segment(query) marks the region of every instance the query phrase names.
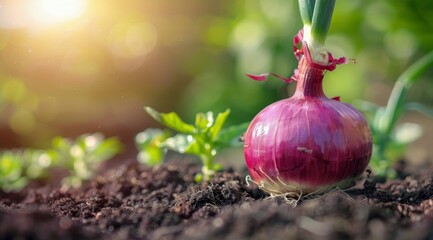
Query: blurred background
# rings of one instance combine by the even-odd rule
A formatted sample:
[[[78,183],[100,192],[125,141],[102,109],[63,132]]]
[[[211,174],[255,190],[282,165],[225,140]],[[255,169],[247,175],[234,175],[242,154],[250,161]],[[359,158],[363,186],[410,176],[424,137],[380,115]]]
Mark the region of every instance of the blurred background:
[[[292,48],[292,38],[302,26],[296,0],[242,0],[220,1],[185,0],[130,0],[126,1],[84,0],[0,0],[0,148],[31,147],[47,147],[54,136],[75,137],[84,133],[101,132],[108,136],[118,136],[127,146],[127,151],[136,154],[133,143],[134,135],[148,127],[158,126],[143,110],[143,106],[150,106],[162,112],[177,111],[184,119],[191,120],[198,111],[222,111],[229,107],[232,111],[228,125],[250,121],[256,113],[272,102],[288,96],[295,89],[274,78],[260,83],[249,80],[243,73],[261,73],[270,71],[287,76],[291,75],[296,64]],[[409,65],[433,49],[433,2],[422,0],[352,0],[337,2],[326,46],[336,55],[356,59],[357,63],[344,65],[325,77],[325,92],[329,97],[341,96],[342,101],[351,102],[361,99],[384,105],[395,80]],[[403,119],[423,124],[425,131],[424,136],[411,146],[411,154],[419,158],[433,156],[430,144],[433,120],[418,114],[409,114]],[[429,71],[410,93],[408,99],[433,107],[433,72]]]

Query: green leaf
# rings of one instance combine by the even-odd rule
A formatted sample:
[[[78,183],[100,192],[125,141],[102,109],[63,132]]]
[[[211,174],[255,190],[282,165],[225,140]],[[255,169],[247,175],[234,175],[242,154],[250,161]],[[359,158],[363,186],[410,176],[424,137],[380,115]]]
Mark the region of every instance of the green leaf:
[[[15,154],[11,152],[4,152],[0,157],[0,181],[3,182],[8,182],[17,180],[22,174],[23,163],[21,159]]]
[[[87,161],[89,160],[84,158],[82,159],[76,159],[73,163],[73,167],[72,171],[71,176],[74,176],[82,180],[86,180],[90,179],[93,175],[93,174],[96,169],[97,165],[95,161]]]
[[[380,128],[383,129],[384,134],[390,134],[401,116],[404,112],[405,108],[405,100],[408,93],[412,85],[421,79],[422,74],[423,74],[433,66],[433,50],[426,55],[422,58],[417,61],[404,71],[397,80],[393,88],[390,96],[387,103],[386,108]]]
[[[21,153],[22,159],[23,160],[26,167],[26,171],[25,173],[28,178],[32,179],[36,179],[41,178],[47,175],[48,174],[48,170],[51,166],[53,161],[50,157],[46,152],[47,151],[39,150],[33,150],[27,149],[29,150],[25,150]]]
[[[335,4],[335,0],[316,0],[314,5],[314,9],[312,18],[311,23],[312,21],[311,28],[311,37],[323,46],[328,32],[332,17],[334,9]]]
[[[215,140],[216,144],[219,148],[228,147],[235,147],[242,146],[243,144],[239,139],[241,135],[245,133],[250,123],[246,122],[241,124],[229,127],[221,130],[220,133]]]
[[[378,108],[374,116],[373,121],[371,124],[373,128],[374,128],[381,133],[383,133],[385,132],[384,123],[386,120],[384,119],[385,117],[385,108],[381,107],[382,108]]]
[[[69,179],[75,179],[73,186],[77,186],[77,184],[92,177],[100,163],[111,158],[121,150],[121,145],[118,139],[112,138],[105,139],[104,135],[100,133],[93,134],[84,134],[78,137],[73,141],[69,139],[58,137],[52,140],[52,148],[45,152],[49,156],[53,163],[60,167],[68,169],[70,173]],[[66,184],[72,181],[64,180]]]
[[[374,145],[373,148],[372,163],[373,170],[375,170],[374,166],[378,166],[379,168],[390,169],[391,169],[394,162],[400,159],[401,159],[405,152],[407,147],[407,144],[402,144],[392,140],[387,143],[387,146],[383,153],[383,157],[380,157],[380,154],[376,153],[375,151],[379,150],[380,147],[378,145]]]
[[[169,135],[171,135],[169,131],[156,128],[149,128],[144,131],[136,135],[135,140],[136,143],[140,150],[143,148],[147,147],[148,145],[152,145],[156,146],[165,140],[171,136]]]
[[[2,188],[5,192],[18,191],[22,189],[27,185],[29,181],[26,177],[22,176],[16,180],[9,182],[4,182],[6,183],[0,182],[0,188]]]
[[[313,17],[315,2],[315,0],[299,0],[299,7],[302,20],[304,25],[311,25],[311,22]]]
[[[168,148],[168,149],[182,153],[198,155],[201,154],[202,150],[200,145],[196,139],[191,135],[179,134],[176,135],[176,136],[169,138],[160,144],[160,147]]]
[[[412,102],[410,103],[406,103],[405,106],[405,110],[408,111],[416,111],[425,115],[433,118],[433,108],[431,108],[421,103],[416,102]]]
[[[160,147],[161,143],[165,141],[165,140],[171,136],[170,132],[159,129],[149,128],[142,132],[137,135],[135,139],[137,146],[139,150],[139,153],[137,157],[140,162],[149,166],[153,166],[161,164],[164,158],[167,150]]]
[[[210,111],[206,113],[197,113],[196,116],[195,121],[195,125],[197,129],[203,132],[207,131],[214,123],[214,121],[213,112]]]
[[[140,151],[137,156],[138,161],[148,166],[156,166],[162,164],[163,161],[167,150],[159,148],[150,147],[142,151]]]
[[[113,137],[114,138],[109,138],[104,140],[98,144],[97,143],[96,147],[91,154],[92,156],[92,160],[97,161],[104,161],[110,159],[116,155],[121,152],[122,146],[122,145],[118,139]]]
[[[62,166],[63,167],[67,166],[71,166],[72,162],[71,148],[72,148],[73,144],[71,140],[65,138],[59,137],[55,137],[52,141],[51,145],[51,149],[47,150],[47,154],[49,155],[52,160],[54,165]]]
[[[0,188],[6,192],[13,191],[17,191],[21,189],[26,186],[28,181],[25,175],[24,164],[20,157],[20,153],[10,151],[6,151],[0,154]]]
[[[71,147],[72,146],[72,142],[68,139],[67,139],[60,137],[55,137],[52,141],[52,148],[55,149],[64,151],[68,151]]]
[[[185,123],[175,112],[165,113],[160,113],[153,109],[149,107],[145,107],[146,112],[153,118],[157,121],[166,126],[181,133],[192,134],[196,132],[196,128],[193,125]]]
[[[213,167],[213,169],[215,172],[219,172],[224,170],[224,169],[223,165],[219,163],[215,163]]]
[[[221,130],[224,124],[230,113],[230,109],[227,109],[225,112],[219,113],[216,119],[214,124],[209,130],[209,136],[211,141],[215,141],[213,140],[217,137]]]

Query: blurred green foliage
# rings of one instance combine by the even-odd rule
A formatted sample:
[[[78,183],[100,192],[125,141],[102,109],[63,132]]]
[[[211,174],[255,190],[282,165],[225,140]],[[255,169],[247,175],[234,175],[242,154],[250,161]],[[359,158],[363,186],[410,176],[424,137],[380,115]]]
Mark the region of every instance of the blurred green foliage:
[[[139,162],[148,166],[156,166],[162,164],[166,154],[167,150],[166,148],[161,148],[160,145],[172,135],[170,131],[156,128],[149,128],[144,131],[136,135],[135,141],[139,152],[137,158]]]
[[[47,175],[47,169],[51,164],[51,160],[48,155],[44,151],[36,150],[23,150],[21,151],[4,151],[0,152],[0,188],[4,191],[8,191],[19,190],[26,186],[31,179],[39,179]]]
[[[73,140],[61,137],[57,137],[53,139],[51,148],[42,150],[28,149],[6,150],[0,151],[0,188],[4,191],[16,191],[21,189],[27,185],[30,181],[49,177],[52,172],[53,168],[59,168],[68,171],[67,176],[62,179],[62,186],[64,189],[72,187],[78,187],[85,181],[90,179],[96,172],[101,163],[111,158],[120,152],[121,145],[117,138],[106,138],[99,132],[94,134],[84,134]]]
[[[103,135],[99,133],[93,134],[84,134],[73,140],[61,137],[57,137],[53,139],[51,148],[47,152],[48,154],[55,164],[69,171],[69,175],[62,180],[62,185],[66,187],[78,187],[85,181],[90,179],[95,174],[97,169],[103,161],[110,159],[121,151],[121,144],[117,138],[110,138],[106,139]]]
[[[386,106],[381,107],[369,102],[363,101],[359,101],[357,105],[365,112],[373,135],[373,154],[370,164],[376,176],[384,178],[392,178],[396,177],[396,173],[392,167],[395,161],[401,159],[405,152],[408,145],[419,138],[423,132],[423,128],[419,124],[406,122],[402,124],[397,124],[402,117],[409,111],[416,111],[431,117],[433,117],[433,108],[428,107],[418,102],[407,102],[406,99],[408,91],[420,80],[420,77],[433,67],[433,50],[431,52],[413,64],[399,77],[394,85]]]

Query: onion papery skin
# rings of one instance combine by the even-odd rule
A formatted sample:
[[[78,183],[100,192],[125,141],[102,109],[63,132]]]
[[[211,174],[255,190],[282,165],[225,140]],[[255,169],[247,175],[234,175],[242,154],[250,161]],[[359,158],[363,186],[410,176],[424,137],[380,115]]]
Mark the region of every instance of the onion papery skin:
[[[290,98],[278,101],[266,107],[253,119],[244,137],[244,154],[252,179],[264,189],[274,195],[295,193],[299,194],[318,193],[323,193],[335,187],[345,188],[350,186],[357,177],[363,173],[369,162],[372,152],[372,141],[371,132],[365,119],[361,113],[350,105],[336,100],[327,98],[323,93],[322,84],[324,70],[312,67],[302,58],[299,65],[297,88],[294,95]]]

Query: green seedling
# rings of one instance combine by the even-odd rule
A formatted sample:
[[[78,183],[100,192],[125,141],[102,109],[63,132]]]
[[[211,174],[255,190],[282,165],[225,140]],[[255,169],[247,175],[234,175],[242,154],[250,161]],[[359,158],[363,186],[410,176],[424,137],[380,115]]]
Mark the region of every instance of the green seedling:
[[[28,184],[32,180],[37,179],[41,179],[47,175],[47,169],[51,164],[51,160],[45,151],[39,150],[12,150],[10,151],[4,151],[0,153],[0,187],[2,190],[7,192],[12,191],[16,191],[20,190]]]
[[[120,142],[115,138],[111,138],[105,139],[101,133],[82,135],[75,140],[59,137],[53,139],[51,148],[46,150],[35,150],[31,149],[17,150],[5,150],[0,152],[0,188],[4,191],[18,191],[25,187],[30,181],[49,177],[51,171],[54,167],[67,170],[69,171],[69,175],[62,180],[63,189],[80,186],[82,182],[89,179],[93,176],[101,162],[111,158],[119,152],[121,148]]]
[[[223,129],[223,126],[230,113],[230,109],[220,113],[215,118],[213,112],[201,113],[196,114],[194,125],[186,123],[175,112],[165,113],[160,113],[149,107],[145,107],[146,112],[154,119],[170,129],[175,131],[177,134],[171,134],[166,130],[149,129],[138,134],[136,138],[137,145],[140,151],[138,158],[142,163],[152,166],[161,164],[166,151],[170,150],[184,154],[197,155],[203,164],[201,172],[194,177],[197,182],[206,181],[218,171],[222,169],[221,165],[215,162],[215,157],[222,149],[230,147],[240,146],[239,136],[244,133],[248,125],[247,123]]]
[[[415,102],[406,102],[406,97],[412,85],[418,81],[422,75],[433,66],[433,53],[432,51],[411,66],[399,77],[394,86],[386,106],[379,106],[369,102],[359,101],[357,105],[365,112],[371,128],[372,129],[374,146],[373,150],[373,154],[370,165],[376,176],[386,178],[394,178],[396,174],[392,167],[393,163],[402,157],[405,152],[407,145],[420,137],[422,133],[422,129],[420,125],[413,123],[406,123],[398,124],[398,120],[408,111],[417,111],[429,116],[433,117],[433,110],[423,104]]]
[[[10,152],[3,152],[0,156],[0,185],[1,189],[8,192],[14,190],[19,190],[23,188],[27,184],[28,180],[24,175],[25,171],[23,164],[20,158]]]
[[[167,130],[163,130],[155,128],[150,128],[136,135],[135,141],[138,149],[139,149],[139,153],[137,157],[140,163],[150,166],[156,166],[161,164],[166,154],[167,149],[160,147],[161,143],[172,136],[171,132]]]
[[[84,181],[88,180],[93,176],[101,162],[108,160],[120,152],[121,148],[121,145],[117,138],[111,138],[105,139],[103,135],[99,133],[87,134],[79,136],[75,141],[60,137],[53,139],[52,144],[52,148],[47,152],[53,161],[53,163],[69,171],[70,175],[64,179],[63,178],[62,184],[64,188],[75,187],[79,187]]]

